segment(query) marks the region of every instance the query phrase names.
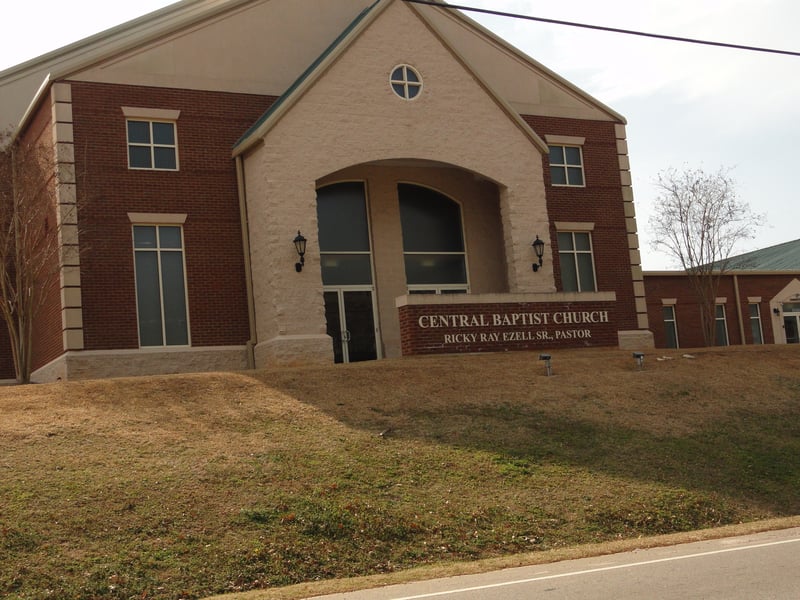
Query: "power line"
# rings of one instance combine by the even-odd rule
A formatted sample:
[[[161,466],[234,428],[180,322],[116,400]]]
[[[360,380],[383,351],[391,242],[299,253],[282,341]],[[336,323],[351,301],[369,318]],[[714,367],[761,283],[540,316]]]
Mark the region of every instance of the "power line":
[[[435,6],[450,9],[455,9],[492,15],[540,22],[630,35],[688,43],[743,50],[793,56],[800,56],[799,52],[719,42],[659,34],[573,22],[492,10],[453,4],[444,4],[435,0],[404,0],[405,2]]]

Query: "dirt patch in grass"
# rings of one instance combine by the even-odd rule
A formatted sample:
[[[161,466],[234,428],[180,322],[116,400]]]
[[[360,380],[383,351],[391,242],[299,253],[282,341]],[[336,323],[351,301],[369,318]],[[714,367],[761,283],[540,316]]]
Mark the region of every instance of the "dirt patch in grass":
[[[554,377],[546,377],[536,354],[520,353],[406,359],[337,366],[68,383],[0,389],[0,594],[12,598],[189,598],[323,580],[401,572],[409,568],[559,551],[585,544],[606,543],[800,514],[800,347],[766,347],[695,351],[691,360],[674,351],[665,361],[648,354],[644,371],[638,371],[629,352],[592,350],[560,352],[553,356]]]

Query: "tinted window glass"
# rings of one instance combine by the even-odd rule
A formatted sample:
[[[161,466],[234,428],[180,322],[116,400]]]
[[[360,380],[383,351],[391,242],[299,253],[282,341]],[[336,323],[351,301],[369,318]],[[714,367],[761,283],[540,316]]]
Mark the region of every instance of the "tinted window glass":
[[[134,246],[137,248],[155,248],[157,244],[156,239],[156,227],[152,226],[134,226]]]
[[[557,237],[558,241],[559,250],[562,251],[574,250],[573,238],[571,233],[558,233]]]
[[[464,246],[461,225],[460,208],[457,203],[433,190],[408,184],[398,185],[404,252],[464,252]]]
[[[582,169],[578,167],[567,167],[568,181],[569,185],[574,185],[578,186],[583,185],[583,176]]]
[[[357,182],[329,185],[317,191],[317,209],[319,236],[320,252],[368,252],[370,248],[366,207],[366,199],[363,183]]]
[[[157,252],[135,252],[135,259],[140,342],[141,346],[162,346],[162,326],[159,277],[158,273]]]
[[[148,146],[129,146],[129,166],[133,168],[152,168],[152,163],[151,148]]]
[[[177,168],[176,153],[174,148],[168,148],[156,147],[153,149],[154,161],[154,167],[157,169],[167,169],[174,170]]]
[[[372,284],[370,254],[338,254],[326,253],[321,256],[322,277],[324,285],[363,285]]]
[[[128,141],[131,143],[137,143],[150,144],[150,123],[146,121],[127,121],[128,135]]]
[[[465,264],[463,255],[431,254],[405,254],[405,266],[408,285],[431,284],[467,284]]]
[[[166,145],[175,145],[174,124],[170,123],[152,122],[153,130],[153,141],[155,144]]]
[[[167,248],[178,249],[182,248],[181,231],[181,227],[175,227],[163,226],[159,228],[159,234],[160,246],[163,248]]]
[[[566,163],[570,165],[581,165],[581,155],[580,148],[576,147],[565,147],[564,150],[566,158]]]
[[[163,287],[164,315],[164,326],[167,345],[188,345],[188,334],[182,252],[161,252],[161,260]]]

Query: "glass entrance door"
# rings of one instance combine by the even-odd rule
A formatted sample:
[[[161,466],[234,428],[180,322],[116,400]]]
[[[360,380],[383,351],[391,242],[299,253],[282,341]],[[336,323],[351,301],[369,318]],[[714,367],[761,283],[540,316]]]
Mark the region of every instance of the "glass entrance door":
[[[784,326],[787,344],[796,344],[800,343],[800,329],[798,321],[800,321],[800,315],[792,314],[784,314]]]
[[[796,344],[800,343],[800,302],[790,302],[782,304],[784,331],[787,344]]]
[[[377,339],[375,325],[375,310],[372,290],[330,289],[324,292],[324,296],[328,335],[332,336],[335,363],[344,363],[378,359]]]
[[[327,328],[327,333],[332,337],[335,362],[340,363],[374,360],[380,357],[376,324],[371,249],[365,188],[363,182],[343,182],[326,186],[317,190],[317,208],[321,265]]]

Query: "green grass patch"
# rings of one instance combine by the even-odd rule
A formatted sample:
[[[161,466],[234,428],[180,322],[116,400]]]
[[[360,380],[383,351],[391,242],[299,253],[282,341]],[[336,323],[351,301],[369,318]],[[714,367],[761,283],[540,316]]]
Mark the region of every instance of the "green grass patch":
[[[633,370],[628,353],[611,351],[559,352],[555,377],[543,377],[533,355],[522,353],[384,361],[370,364],[57,384],[0,390],[0,596],[15,599],[189,598],[336,578],[395,572],[413,567],[560,549],[581,544],[687,531],[800,513],[800,353],[797,348],[695,351],[696,360],[648,361],[645,371]]]

